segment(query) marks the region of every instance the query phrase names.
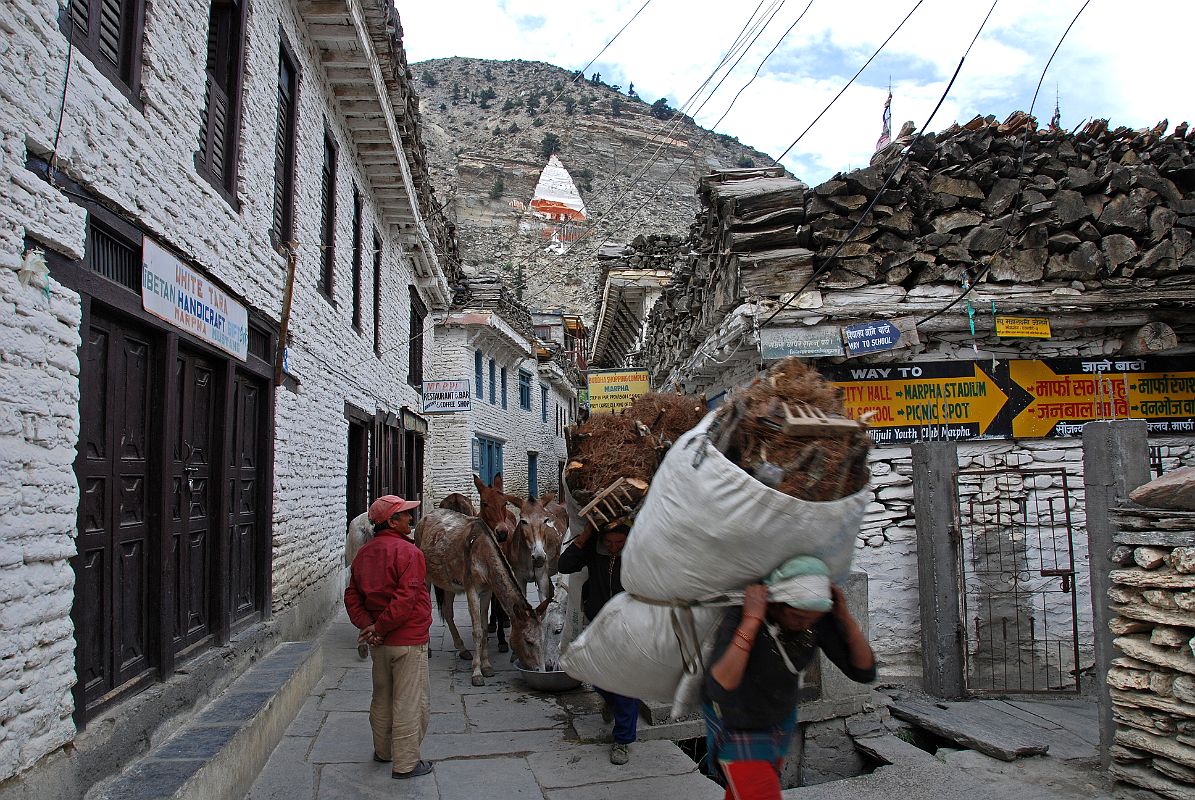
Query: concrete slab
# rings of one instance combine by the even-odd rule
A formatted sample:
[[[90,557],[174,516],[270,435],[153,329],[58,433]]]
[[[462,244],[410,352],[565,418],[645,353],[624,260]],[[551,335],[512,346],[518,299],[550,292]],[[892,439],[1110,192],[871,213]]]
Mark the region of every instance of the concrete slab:
[[[226,746],[241,729],[239,724],[225,725],[188,727],[153,751],[153,757],[164,760],[187,759],[209,759]]]
[[[504,800],[542,800],[543,794],[525,758],[489,758],[491,759],[447,761],[437,763],[435,769],[436,782],[439,789],[439,800],[476,800],[480,797],[500,797]]]
[[[538,730],[507,732],[452,734],[430,734],[425,738],[422,749],[422,758],[434,760],[468,757],[480,757],[500,755],[517,755],[572,747],[576,744],[565,740],[562,730]]]
[[[497,693],[470,694],[463,697],[466,718],[474,729],[481,732],[498,731],[521,731],[563,727],[568,721],[562,708],[554,702],[520,693],[503,692]]]
[[[445,713],[432,713],[429,720],[428,735],[434,734],[466,733],[468,729],[468,724],[463,711],[453,711]]]
[[[697,772],[697,765],[674,744],[667,741],[642,741],[631,744],[630,761],[619,767],[609,762],[609,746],[593,745],[574,747],[564,751],[532,754],[527,760],[539,784],[547,790],[574,787],[590,784],[633,780],[652,777],[679,775]]]
[[[1046,701],[1028,700],[1030,701],[1007,701],[1008,705],[1032,714],[1064,729],[1076,736],[1098,745],[1099,739],[1099,721],[1098,710],[1094,702],[1079,700],[1068,702],[1056,700]]]
[[[307,737],[316,737],[328,713],[319,709],[319,696],[313,695],[308,697],[289,727],[286,732],[286,736]]]
[[[320,701],[319,708],[324,711],[368,711],[371,703],[372,691],[334,689],[326,692]]]
[[[342,667],[326,668],[321,676],[312,690],[312,694],[322,694],[329,689],[337,687],[343,678],[347,670]]]
[[[1029,727],[1004,713],[976,703],[933,703],[911,696],[896,698],[888,708],[891,714],[968,748],[972,748],[1007,761],[1030,755],[1044,754],[1049,746],[1042,729]]]
[[[677,741],[706,735],[704,720],[689,720],[681,722],[658,725],[650,725],[640,721],[637,731],[638,741],[663,740]],[[611,735],[612,723],[605,722],[599,714],[586,714],[572,717],[572,726],[580,741],[588,743],[604,743],[613,741]]]
[[[372,739],[367,712],[328,712],[326,719],[318,734],[312,747],[308,759],[312,763],[352,763],[372,761]]]
[[[365,661],[358,666],[344,669],[342,678],[334,688],[347,691],[361,691],[372,692],[372,661]]]
[[[315,795],[315,766],[306,763],[306,755],[312,743],[312,738],[287,736],[281,741],[255,782],[246,800],[312,800]]]
[[[407,800],[439,800],[440,796],[437,785],[435,773],[406,780],[391,779],[390,765],[371,762],[367,764],[328,764],[319,768],[317,800],[393,800],[398,797]]]
[[[686,800],[723,800],[724,789],[703,775],[695,773],[685,775],[648,778],[545,791],[546,800],[618,800],[658,798],[682,798]]]

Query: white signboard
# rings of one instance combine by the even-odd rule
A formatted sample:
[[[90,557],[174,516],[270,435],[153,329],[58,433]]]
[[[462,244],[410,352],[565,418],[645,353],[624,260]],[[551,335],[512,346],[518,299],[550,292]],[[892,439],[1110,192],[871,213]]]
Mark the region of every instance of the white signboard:
[[[469,378],[454,380],[424,381],[423,386],[423,413],[441,413],[467,411],[471,410],[472,385]]]
[[[143,245],[142,299],[146,311],[242,360],[246,360],[249,328],[247,310],[202,276],[189,268],[147,236]]]

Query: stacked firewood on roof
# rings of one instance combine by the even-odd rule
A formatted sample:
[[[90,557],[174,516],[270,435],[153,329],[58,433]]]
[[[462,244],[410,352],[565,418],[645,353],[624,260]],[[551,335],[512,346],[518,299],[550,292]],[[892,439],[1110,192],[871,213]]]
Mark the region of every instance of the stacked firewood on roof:
[[[856,493],[869,479],[867,455],[872,443],[863,423],[846,417],[840,392],[814,369],[793,357],[780,361],[746,387],[735,391],[720,409],[709,429],[712,443],[732,461],[757,480],[774,489],[803,500],[819,502],[834,500]]]
[[[648,393],[636,399],[629,407],[616,414],[596,414],[580,425],[566,432],[569,459],[564,474],[565,483],[578,509],[588,509],[592,504],[595,524],[608,523],[632,510],[645,495],[651,479],[671,445],[684,433],[695,427],[705,414],[705,402],[700,398],[664,393]]]
[[[1111,558],[1115,566],[1110,573],[1111,626],[1117,651],[1107,677],[1117,726],[1111,754],[1113,760],[1110,771],[1115,778],[1149,789],[1167,798],[1190,798],[1195,780],[1195,545],[1195,468],[1184,468],[1167,474],[1129,494],[1135,504],[1113,509],[1112,516],[1117,528]]]
[[[937,309],[942,292],[957,292],[964,279],[981,278],[1014,294],[1038,287],[1044,304],[1056,289],[1063,293],[1136,290],[1164,292],[1191,288],[1195,266],[1195,132],[1184,123],[1170,129],[1165,121],[1151,129],[1110,128],[1106,120],[1095,120],[1075,132],[1038,126],[1033,118],[1018,111],[1003,122],[988,116],[909,140],[909,158],[882,194],[880,190],[899,157],[900,145],[878,153],[874,165],[839,175],[811,189],[778,168],[719,171],[702,179],[698,191],[701,207],[690,233],[692,252],[651,310],[646,365],[653,375],[667,376],[719,330],[729,312],[744,303],[759,303],[765,311],[803,288],[824,293],[810,302],[830,304],[829,293],[882,287],[887,315]],[[875,199],[876,203],[831,265],[811,281]]]

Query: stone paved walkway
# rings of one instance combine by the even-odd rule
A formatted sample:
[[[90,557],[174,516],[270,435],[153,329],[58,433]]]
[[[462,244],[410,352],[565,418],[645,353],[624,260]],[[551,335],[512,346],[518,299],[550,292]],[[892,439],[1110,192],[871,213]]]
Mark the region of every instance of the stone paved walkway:
[[[390,765],[374,763],[367,713],[371,692],[370,662],[357,659],[356,631],[342,611],[322,635],[326,671],[253,786],[248,800],[334,800],[338,798],[418,798],[422,800],[458,800],[524,798],[535,800],[596,800],[600,798],[722,798],[722,789],[698,772],[697,765],[669,741],[644,741],[633,744],[630,764],[617,768],[608,762],[608,744],[594,743],[601,730],[597,694],[581,690],[555,696],[526,689],[506,654],[497,654],[494,638],[490,637],[491,661],[498,673],[481,688],[470,685],[471,663],[458,659],[445,627],[436,616],[431,632],[430,674],[432,717],[421,755],[436,765],[432,775],[400,782],[390,778]],[[468,611],[459,599],[455,619],[468,623]],[[460,628],[467,645],[473,643],[468,625]]]

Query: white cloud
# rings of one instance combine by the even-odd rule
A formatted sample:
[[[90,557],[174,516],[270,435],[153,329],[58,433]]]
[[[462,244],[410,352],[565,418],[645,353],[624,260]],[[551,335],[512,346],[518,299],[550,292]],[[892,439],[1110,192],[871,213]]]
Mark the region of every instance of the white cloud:
[[[1183,0],[1155,0],[1133,6],[1094,0],[1075,25],[1045,79],[1035,112],[1044,121],[1052,113],[1056,87],[1061,96],[1063,124],[1073,126],[1090,117],[1108,117],[1115,126],[1146,127],[1166,117],[1174,124],[1192,114],[1186,39],[1195,19],[1195,5]],[[881,109],[892,78],[894,129],[909,118],[922,125],[991,4],[983,0],[926,0],[873,64],[784,161],[800,177],[814,184],[840,170],[867,163],[880,131]],[[914,4],[916,0],[817,0],[717,130],[776,156],[803,130]],[[399,0],[408,54],[412,61],[451,56],[540,60],[573,70],[582,67],[642,5],[642,0],[610,0],[588,4],[547,4],[531,0],[439,2]],[[609,82],[634,81],[637,92],[648,101],[665,95],[677,106],[706,79],[756,4],[705,0],[654,0],[590,70],[598,69]],[[931,127],[938,130],[981,113],[1003,116],[1027,108],[1045,61],[1083,0],[1001,0]],[[806,5],[805,0],[790,0],[697,119],[712,125],[781,34]]]

